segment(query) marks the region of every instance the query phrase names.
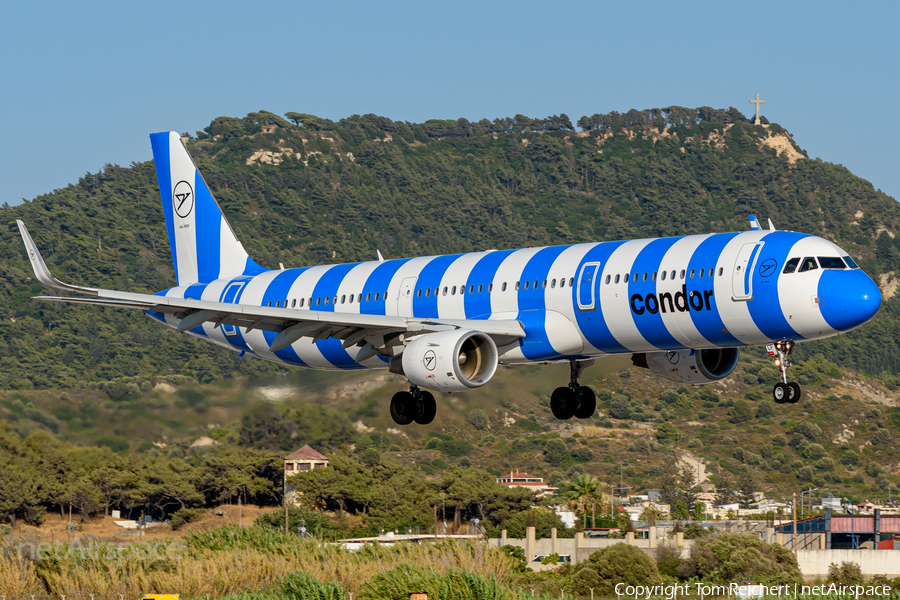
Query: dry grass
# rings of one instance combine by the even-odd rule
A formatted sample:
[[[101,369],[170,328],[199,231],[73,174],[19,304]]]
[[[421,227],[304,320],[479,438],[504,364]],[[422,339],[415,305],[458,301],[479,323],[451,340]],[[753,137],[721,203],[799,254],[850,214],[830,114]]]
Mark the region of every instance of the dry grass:
[[[116,545],[107,543],[93,546],[89,555],[66,554],[67,546],[58,545],[59,557],[33,563],[9,558],[0,563],[0,593],[12,598],[34,593],[99,599],[136,598],[147,592],[178,593],[185,599],[205,597],[216,598],[245,591],[273,589],[287,573],[300,571],[321,581],[334,582],[356,596],[363,585],[377,575],[400,565],[417,565],[442,575],[453,569],[464,569],[504,583],[509,581],[511,570],[509,559],[498,551],[486,548],[483,544],[454,541],[419,545],[372,546],[353,552],[284,534],[231,526],[188,536],[174,558],[140,555],[132,544],[120,559],[116,557]]]

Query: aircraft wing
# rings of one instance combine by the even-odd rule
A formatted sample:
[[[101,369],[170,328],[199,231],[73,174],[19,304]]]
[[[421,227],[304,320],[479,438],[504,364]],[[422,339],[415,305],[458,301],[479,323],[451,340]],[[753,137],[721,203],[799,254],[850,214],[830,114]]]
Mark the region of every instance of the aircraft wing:
[[[361,361],[374,356],[386,343],[386,339],[402,333],[423,333],[459,329],[473,329],[491,336],[499,347],[526,336],[522,324],[516,320],[448,320],[307,310],[298,310],[207,301],[119,291],[71,285],[56,279],[50,272],[23,222],[16,220],[36,277],[45,286],[60,290],[85,294],[91,297],[39,296],[35,299],[59,302],[139,309],[170,314],[181,320],[176,328],[177,332],[187,331],[207,322],[214,322],[216,327],[225,325],[278,332],[270,347],[273,352],[285,348],[302,337],[311,337],[316,340],[334,338],[343,340],[345,349],[357,345],[363,346]]]

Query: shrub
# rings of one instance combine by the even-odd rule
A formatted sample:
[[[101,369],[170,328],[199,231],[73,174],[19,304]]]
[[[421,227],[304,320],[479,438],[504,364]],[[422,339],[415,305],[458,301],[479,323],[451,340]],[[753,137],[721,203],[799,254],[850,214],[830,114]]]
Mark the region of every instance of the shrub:
[[[451,440],[443,442],[443,443],[439,449],[441,452],[451,457],[460,457],[468,454],[474,447],[468,442],[464,440]]]
[[[587,560],[574,566],[569,585],[570,591],[583,597],[590,597],[592,587],[595,596],[614,596],[616,584],[653,586],[662,583],[656,563],[637,547],[618,543],[606,548],[593,552]]]
[[[188,523],[196,520],[208,511],[202,508],[182,508],[171,515],[170,521],[172,529],[176,530]]]
[[[660,395],[660,400],[668,404],[673,404],[677,401],[678,397],[678,393],[674,390],[670,389],[665,389]]]
[[[569,455],[567,447],[563,441],[557,439],[549,440],[544,447],[544,460],[554,466],[559,466]]]
[[[875,445],[885,445],[889,444],[891,440],[891,436],[889,431],[885,428],[879,428],[872,436],[872,443]]]
[[[863,579],[861,568],[857,563],[853,562],[844,561],[839,566],[834,563],[829,564],[827,583],[834,583],[840,585],[850,585],[862,583]]]
[[[773,445],[782,447],[787,445],[788,441],[786,436],[783,434],[776,434],[772,439]]]
[[[774,403],[768,400],[764,400],[758,404],[756,418],[765,418],[774,415],[776,412],[776,408]]]
[[[724,583],[746,579],[769,585],[775,585],[793,583],[802,583],[802,577],[793,554],[790,550],[779,545],[766,543],[753,534],[725,534],[709,536],[696,541],[691,550],[690,556],[682,562],[678,570],[678,575],[684,578],[698,577],[705,581],[716,583]]]
[[[826,451],[822,445],[814,443],[810,444],[804,449],[803,454],[804,457],[811,460],[817,460],[825,457]]]
[[[466,414],[466,421],[470,424],[477,430],[481,431],[487,429],[489,422],[488,418],[484,411],[480,409],[475,409]]]
[[[593,452],[589,447],[585,446],[580,446],[572,451],[571,456],[577,461],[583,463],[589,462],[593,457]]]
[[[528,431],[542,431],[543,429],[540,424],[531,419],[521,418],[516,420],[515,425]]]

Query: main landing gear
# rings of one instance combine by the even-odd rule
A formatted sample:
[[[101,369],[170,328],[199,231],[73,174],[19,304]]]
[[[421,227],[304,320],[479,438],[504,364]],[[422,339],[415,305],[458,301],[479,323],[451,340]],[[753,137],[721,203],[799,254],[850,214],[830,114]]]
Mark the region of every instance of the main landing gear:
[[[571,369],[570,382],[568,386],[555,389],[551,396],[550,403],[551,412],[557,419],[566,420],[575,417],[581,419],[588,419],[594,414],[596,407],[596,396],[591,388],[579,385],[578,379],[586,367],[591,365],[594,361],[574,361],[570,361]]]
[[[421,391],[416,385],[412,385],[409,392],[401,391],[393,395],[390,405],[390,414],[396,424],[406,425],[414,421],[418,424],[423,425],[431,423],[436,415],[436,399],[429,391]]]
[[[800,385],[795,382],[788,382],[786,374],[787,370],[792,364],[787,358],[792,352],[795,343],[791,341],[781,341],[767,344],[767,350],[770,356],[776,356],[774,361],[775,367],[779,369],[780,377],[782,381],[774,386],[773,393],[773,398],[776,403],[780,404],[791,403],[796,403],[800,400],[802,393]]]

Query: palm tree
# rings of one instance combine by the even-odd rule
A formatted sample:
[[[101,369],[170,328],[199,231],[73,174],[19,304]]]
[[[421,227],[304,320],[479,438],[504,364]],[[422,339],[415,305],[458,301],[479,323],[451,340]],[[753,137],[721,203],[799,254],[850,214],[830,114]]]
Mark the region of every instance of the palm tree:
[[[598,499],[602,501],[601,495],[598,491],[598,482],[592,481],[592,476],[588,474],[580,474],[575,477],[574,481],[570,482],[566,491],[563,496],[566,500],[570,508],[574,508],[581,511],[583,515],[583,526],[586,526],[586,506],[588,502],[595,503]]]

